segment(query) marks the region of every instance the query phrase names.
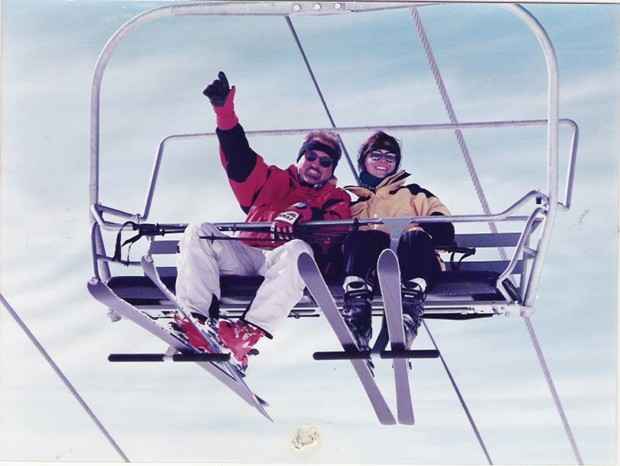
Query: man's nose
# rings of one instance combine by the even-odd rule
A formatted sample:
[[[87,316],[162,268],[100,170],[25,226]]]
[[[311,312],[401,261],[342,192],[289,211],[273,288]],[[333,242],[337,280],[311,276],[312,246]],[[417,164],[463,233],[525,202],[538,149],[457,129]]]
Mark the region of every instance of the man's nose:
[[[320,168],[320,157],[318,157],[311,161],[309,161],[311,167],[312,166],[314,168]]]

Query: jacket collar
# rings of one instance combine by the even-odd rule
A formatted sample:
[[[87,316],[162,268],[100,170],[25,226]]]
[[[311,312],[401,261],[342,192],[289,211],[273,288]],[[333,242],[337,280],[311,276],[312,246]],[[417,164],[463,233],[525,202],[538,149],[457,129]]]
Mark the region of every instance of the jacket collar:
[[[404,170],[400,170],[394,174],[389,176],[384,179],[374,188],[359,186],[345,186],[346,190],[351,192],[363,200],[374,196],[376,193],[383,192],[391,193],[399,189],[404,183],[406,178],[411,175]]]

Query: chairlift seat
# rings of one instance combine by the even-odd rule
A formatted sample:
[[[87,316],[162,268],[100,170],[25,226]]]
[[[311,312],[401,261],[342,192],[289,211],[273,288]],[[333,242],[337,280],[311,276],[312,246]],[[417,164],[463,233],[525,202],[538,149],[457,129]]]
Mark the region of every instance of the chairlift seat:
[[[447,271],[441,273],[433,289],[428,293],[427,300],[428,305],[438,302],[444,302],[452,298],[467,301],[491,301],[504,300],[495,285],[499,274],[495,272],[483,271]],[[107,283],[119,297],[136,306],[152,306],[170,304],[163,294],[147,276],[115,276]],[[244,307],[249,304],[263,280],[261,276],[238,276],[230,275],[221,277],[222,305],[224,309],[232,307]],[[328,283],[333,295],[337,302],[341,303],[343,299],[342,277]],[[162,276],[162,280],[169,289],[174,293],[175,289],[176,276]],[[313,304],[309,296],[305,296],[297,306],[306,307]]]
[[[489,261],[475,260],[467,260],[462,263],[448,262],[446,271],[441,273],[432,288],[428,291],[425,306],[428,318],[461,318],[462,309],[467,309],[467,315],[471,316],[471,307],[475,305],[500,304],[508,304],[507,300],[496,287],[498,277],[508,267],[508,261],[502,260]],[[114,276],[107,283],[119,297],[138,307],[169,307],[173,306],[148,276]],[[245,276],[230,275],[221,277],[221,309],[228,315],[232,317],[239,315],[245,310],[255,295],[263,280],[262,276]],[[457,244],[475,248],[515,247],[520,235],[516,233],[484,233],[482,234],[464,234],[456,235]],[[174,240],[160,240],[151,242],[150,252],[153,256],[178,254],[178,242]],[[291,316],[309,315],[317,316],[312,298],[306,293],[292,311]],[[176,267],[157,267],[158,272],[164,284],[175,294]],[[337,277],[327,282],[337,303],[341,306],[344,299],[342,285],[345,277]],[[378,289],[373,304],[374,309],[382,309],[382,300]],[[517,280],[523,270],[521,260],[513,272]],[[454,307],[453,312],[445,312],[446,307]],[[433,312],[434,308],[442,308],[443,312]],[[312,309],[312,312],[300,311],[304,309]]]

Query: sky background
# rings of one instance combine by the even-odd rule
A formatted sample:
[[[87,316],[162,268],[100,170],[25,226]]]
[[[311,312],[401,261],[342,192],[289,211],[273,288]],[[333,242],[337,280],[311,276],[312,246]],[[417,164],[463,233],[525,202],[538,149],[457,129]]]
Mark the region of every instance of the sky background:
[[[412,376],[417,425],[380,427],[349,363],[312,361],[312,352],[336,348],[337,342],[324,319],[289,320],[273,342],[261,345],[261,356],[252,361],[246,381],[271,404],[272,425],[194,365],[109,364],[106,356],[113,352],[161,352],[166,346],[130,322],[109,323],[104,307],[89,296],[85,285],[91,275],[88,213],[89,121],[90,86],[97,57],[110,35],[130,17],[165,2],[6,0],[3,5],[2,110],[2,152],[0,178],[0,289],[96,413],[132,461],[197,461],[259,463],[485,464],[485,459],[441,365],[436,359],[417,362]],[[580,124],[579,155],[572,210],[558,215],[532,319],[582,454],[588,465],[616,462],[618,146],[618,5],[529,5],[554,42],[559,64],[561,89],[560,114]],[[102,97],[101,202],[130,212],[141,212],[153,158],[160,139],[171,134],[213,131],[212,109],[200,91],[223,69],[237,89],[236,110],[246,130],[330,126],[283,18],[178,17],[156,20],[131,33],[115,53],[105,75]],[[448,122],[447,116],[407,10],[333,17],[297,17],[293,20],[337,124],[341,126]],[[466,400],[495,464],[571,464],[575,461],[522,320],[501,317],[461,322],[427,322]],[[525,24],[498,6],[446,5],[419,9],[459,121],[545,119],[546,76],[543,56]],[[0,461],[116,461],[120,459],[8,314],[0,311]],[[220,168],[215,141],[203,139],[169,145],[150,219],[155,222],[224,221],[243,219]],[[501,211],[530,189],[545,188],[545,135],[543,129],[466,130],[465,137],[492,210]],[[414,181],[436,193],[455,215],[482,212],[454,136],[451,132],[401,133],[405,164]],[[301,137],[256,138],[250,144],[271,162],[284,167],[293,162]],[[296,430],[303,425],[315,426],[322,436],[318,446],[295,452],[289,444]],[[391,367],[378,361],[377,379],[390,403],[395,406]],[[354,154],[367,134],[344,137],[348,150]],[[343,185],[354,181],[343,162],[336,173]],[[566,160],[569,132],[561,130],[561,156]],[[431,347],[423,331],[416,347]]]

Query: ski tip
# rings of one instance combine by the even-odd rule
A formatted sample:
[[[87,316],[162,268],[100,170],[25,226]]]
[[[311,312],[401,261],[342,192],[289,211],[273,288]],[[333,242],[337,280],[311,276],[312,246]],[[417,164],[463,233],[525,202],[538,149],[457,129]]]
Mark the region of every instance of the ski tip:
[[[256,406],[257,409],[263,416],[264,417],[270,421],[270,422],[275,423],[275,421],[274,420],[264,408],[262,405],[260,405]]]
[[[398,424],[396,420],[392,417],[387,418],[379,419],[380,423],[383,425],[394,425]]]
[[[257,395],[255,395],[255,396],[257,400],[260,404],[260,405],[264,407],[268,407],[270,406],[268,402]]]
[[[378,262],[383,262],[387,260],[397,260],[397,257],[393,250],[392,250],[388,248],[386,249],[385,249],[381,252],[379,257]]]
[[[410,416],[400,417],[399,415],[398,424],[405,425],[415,425],[415,420],[413,416],[409,417]]]
[[[305,268],[312,265],[314,263],[314,259],[311,255],[306,252],[304,252],[299,255],[298,260],[298,268]]]

